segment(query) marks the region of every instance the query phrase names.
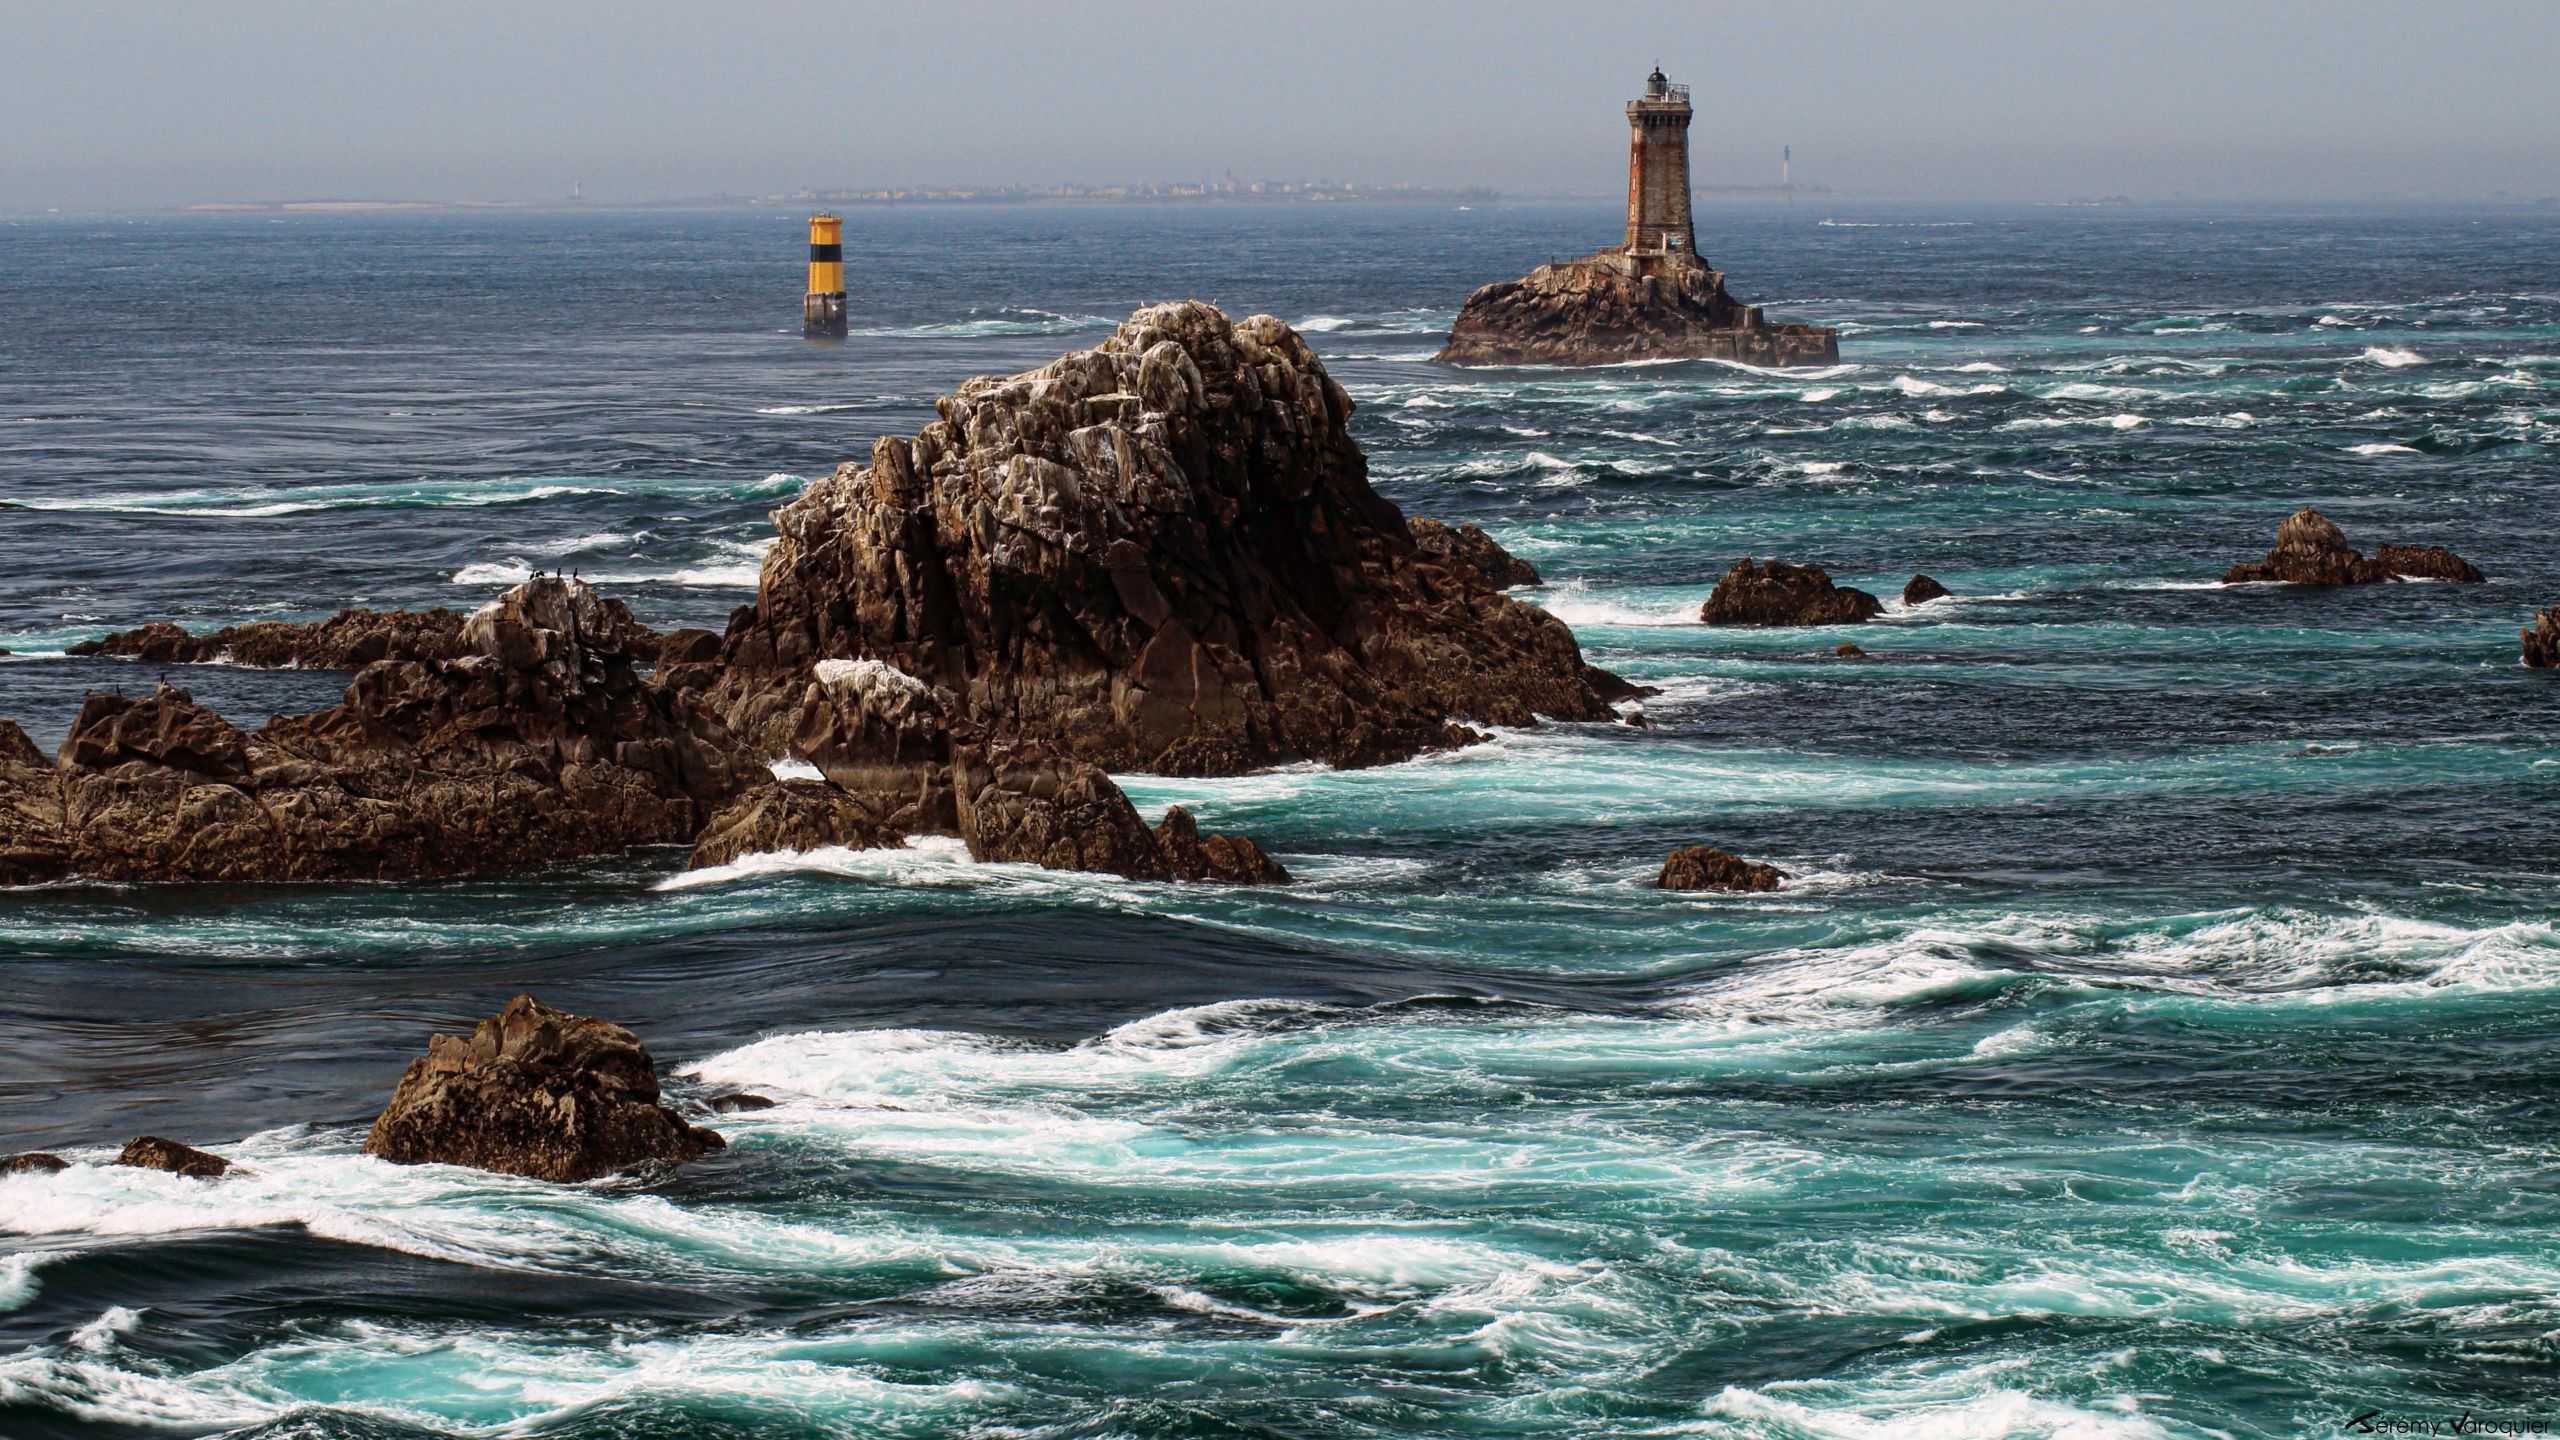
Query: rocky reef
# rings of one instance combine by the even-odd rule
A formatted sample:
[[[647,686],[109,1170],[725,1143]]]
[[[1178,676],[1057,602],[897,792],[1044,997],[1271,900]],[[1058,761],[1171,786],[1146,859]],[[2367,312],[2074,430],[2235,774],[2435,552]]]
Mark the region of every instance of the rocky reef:
[[[518,587],[461,624],[454,659],[383,658],[359,671],[339,707],[244,732],[172,685],[140,698],[90,695],[51,764],[14,723],[0,721],[0,883],[20,884],[75,875],[103,880],[237,882],[408,878],[480,874],[692,838],[715,803],[763,768],[745,759],[711,720],[638,674],[628,613],[577,582],[542,578]]]
[[[1723,891],[1743,893],[1766,893],[1778,890],[1787,873],[1766,863],[1747,861],[1722,850],[1705,846],[1690,846],[1672,852],[1657,878],[1657,888],[1674,891]]]
[[[466,1037],[434,1034],[426,1054],[411,1063],[365,1141],[364,1152],[400,1163],[446,1163],[558,1182],[577,1182],[650,1161],[684,1163],[726,1144],[718,1133],[692,1125],[662,1103],[653,1058],[629,1030],[602,1020],[569,1014],[522,994]]]
[[[1100,346],[1015,377],[973,379],[939,403],[941,418],[911,438],[877,441],[868,463],[844,466],[774,514],[780,539],[766,558],[758,600],[732,621],[707,698],[743,737],[779,749],[803,726],[802,707],[787,702],[820,662],[875,660],[954,700],[955,715],[999,745],[1039,744],[1066,758],[1113,769],[1202,776],[1310,759],[1347,767],[1383,763],[1476,739],[1468,722],[1523,726],[1540,718],[1603,720],[1634,688],[1587,665],[1563,622],[1500,593],[1476,555],[1418,545],[1402,514],[1368,484],[1365,458],[1344,428],[1353,404],[1295,332],[1267,315],[1234,322],[1210,305],[1187,303],[1141,309]]]
[[[1486,285],[1469,295],[1437,360],[1461,366],[1541,365],[1584,366],[1650,359],[1715,359],[1762,366],[1826,365],[1838,362],[1837,329],[1766,321],[1758,306],[1742,305],[1726,292],[1724,275],[1689,255],[1631,257],[1615,247],[1585,258],[1542,265],[1520,279]]]
[[[1940,599],[1950,598],[1950,593],[1944,585],[1925,574],[1915,574],[1902,591],[1902,602],[1907,607],[1914,607]]]
[[[2274,582],[2314,586],[2364,584],[2399,579],[2427,579],[2461,583],[2483,583],[2484,574],[2441,546],[2384,545],[2370,558],[2349,547],[2341,529],[2315,509],[2305,507],[2281,523],[2276,544],[2261,561],[2236,565],[2223,576],[2223,584]]]
[[[2560,668],[2560,606],[2539,610],[2535,623],[2521,630],[2523,663],[2530,668]]]
[[[1724,626],[1811,626],[1862,623],[1881,613],[1884,607],[1876,596],[1860,589],[1836,586],[1823,568],[1746,558],[1732,566],[1721,578],[1699,615],[1705,624]]]
[[[382,659],[441,661],[457,659],[464,653],[464,617],[443,607],[421,612],[383,612],[349,607],[327,620],[305,624],[274,621],[250,622],[196,635],[170,622],[156,622],[69,647],[69,655],[134,659],[157,664],[227,663],[262,668],[358,669]],[[646,631],[623,610],[622,618],[637,635]]]
[[[916,835],[959,836],[975,857],[1165,880],[1284,881],[1287,873],[1249,838],[1204,834],[1184,811],[1147,826],[1103,768],[1215,775],[1308,758],[1351,767],[1480,739],[1472,725],[1603,719],[1643,691],[1586,664],[1566,624],[1501,592],[1537,576],[1476,527],[1411,522],[1373,489],[1345,425],[1352,402],[1287,325],[1186,303],[1142,309],[1105,344],[1019,376],[968,381],[913,440],[888,438],[781,509],[757,600],[721,634],[651,631],[623,605],[572,579],[536,577],[470,615],[349,610],[309,626],[264,621],[199,635],[162,623],[104,638],[81,652],[153,661],[355,668],[339,706],[243,731],[170,684],[140,698],[92,694],[55,758],[0,720],[0,885],[86,879],[250,883],[481,875],[660,844],[690,844],[697,867],[764,850],[888,844]],[[816,766],[820,780],[772,778],[783,758]]]

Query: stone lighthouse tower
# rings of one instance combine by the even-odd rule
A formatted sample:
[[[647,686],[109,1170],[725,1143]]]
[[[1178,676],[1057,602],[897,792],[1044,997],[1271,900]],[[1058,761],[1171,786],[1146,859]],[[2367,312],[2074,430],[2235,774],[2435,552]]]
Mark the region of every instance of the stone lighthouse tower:
[[[1695,256],[1687,137],[1692,116],[1688,86],[1670,84],[1658,66],[1648,78],[1645,94],[1625,107],[1631,130],[1627,230],[1622,251],[1639,273],[1654,273],[1667,258],[1674,267]]]

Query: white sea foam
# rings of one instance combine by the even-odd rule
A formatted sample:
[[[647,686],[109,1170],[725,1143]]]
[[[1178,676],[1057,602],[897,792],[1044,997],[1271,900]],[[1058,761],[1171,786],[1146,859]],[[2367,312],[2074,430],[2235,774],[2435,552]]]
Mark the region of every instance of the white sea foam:
[[[512,557],[501,562],[477,562],[464,566],[453,575],[449,583],[459,586],[515,585],[531,580],[533,573],[529,563]]]
[[[2372,346],[2363,350],[2358,358],[2372,364],[2388,368],[2404,368],[2425,363],[2424,357],[2415,351],[2404,347]]]
[[[1571,626],[1655,626],[1695,624],[1704,596],[1640,601],[1613,593],[1593,591],[1587,581],[1576,578],[1548,587],[1541,592],[1523,596]]]
[[[2349,453],[2367,456],[2376,456],[2390,454],[2413,454],[2422,453],[2414,447],[2393,443],[2372,442],[2359,444],[2349,447]]]
[[[900,847],[860,850],[835,845],[804,852],[770,852],[750,854],[724,865],[679,873],[657,883],[656,890],[672,892],[778,877],[827,876],[914,888],[952,888],[995,882],[1005,867],[979,865],[968,857],[965,841],[950,837],[912,836]],[[1038,872],[1063,876],[1072,872]]]
[[[24,1307],[40,1290],[37,1271],[42,1264],[56,1256],[21,1252],[0,1257],[0,1314]],[[6,1198],[12,1187],[12,1180],[0,1178],[0,1198]],[[32,1183],[20,1182],[16,1188],[33,1190]]]

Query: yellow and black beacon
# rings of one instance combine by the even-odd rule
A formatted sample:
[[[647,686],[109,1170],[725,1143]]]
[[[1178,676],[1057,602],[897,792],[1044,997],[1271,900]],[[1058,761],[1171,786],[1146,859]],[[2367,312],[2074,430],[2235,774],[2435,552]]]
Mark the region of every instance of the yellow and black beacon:
[[[841,239],[842,222],[839,216],[822,214],[809,219],[808,290],[804,304],[804,334],[809,339],[842,339],[849,334]]]

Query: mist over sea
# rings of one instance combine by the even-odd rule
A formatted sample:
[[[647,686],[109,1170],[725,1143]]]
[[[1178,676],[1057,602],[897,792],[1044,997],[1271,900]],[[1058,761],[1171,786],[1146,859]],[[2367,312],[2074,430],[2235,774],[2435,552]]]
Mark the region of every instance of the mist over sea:
[[[1702,208],[1701,248],[1775,318],[1840,325],[1843,365],[1778,373],[1706,363],[1461,373],[1428,362],[1467,290],[1614,239],[1607,205],[855,210],[845,218],[852,339],[800,341],[801,214],[239,215],[0,223],[0,709],[52,748],[89,690],[180,683],[242,724],[333,703],[347,676],[65,659],[66,646],[141,622],[319,618],[342,605],[474,607],[536,570],[574,570],[660,626],[718,625],[751,598],[772,509],[958,384],[1094,343],[1140,302],[1197,297],[1292,322],[1351,393],[1377,486],[1408,513],[1481,524],[1551,582],[1522,596],[1569,621],[1593,661],[1660,688],[1645,727],[1555,724],[1385,769],[1122,781],[1139,807],[1258,837],[1300,880],[1276,890],[1157,885],[969,861],[956,844],[759,859],[680,879],[680,849],[476,884],[0,890],[0,1145],[103,1163],[128,1136],[165,1133],[241,1162],[220,1184],[97,1164],[0,1180],[0,1436],[424,1437],[2246,1437],[2336,1433],[2353,1416],[2560,1420],[2560,676],[2519,667],[2516,628],[2560,596],[2560,212],[1892,207],[1832,197]],[[715,1121],[731,1148],[678,1174],[569,1187],[360,1157],[363,1130],[431,1029],[465,1027],[520,991],[636,1029],[682,1103],[743,1087],[784,1103]],[[1854,630],[1708,631],[1695,618],[1717,575],[1745,554],[1814,563],[1888,598],[1924,571],[1955,596]],[[2358,544],[2446,544],[2491,580],[2320,591],[2212,583],[2309,503]],[[1665,895],[1651,883],[1667,851],[1705,842],[1795,874],[1775,896]]]

